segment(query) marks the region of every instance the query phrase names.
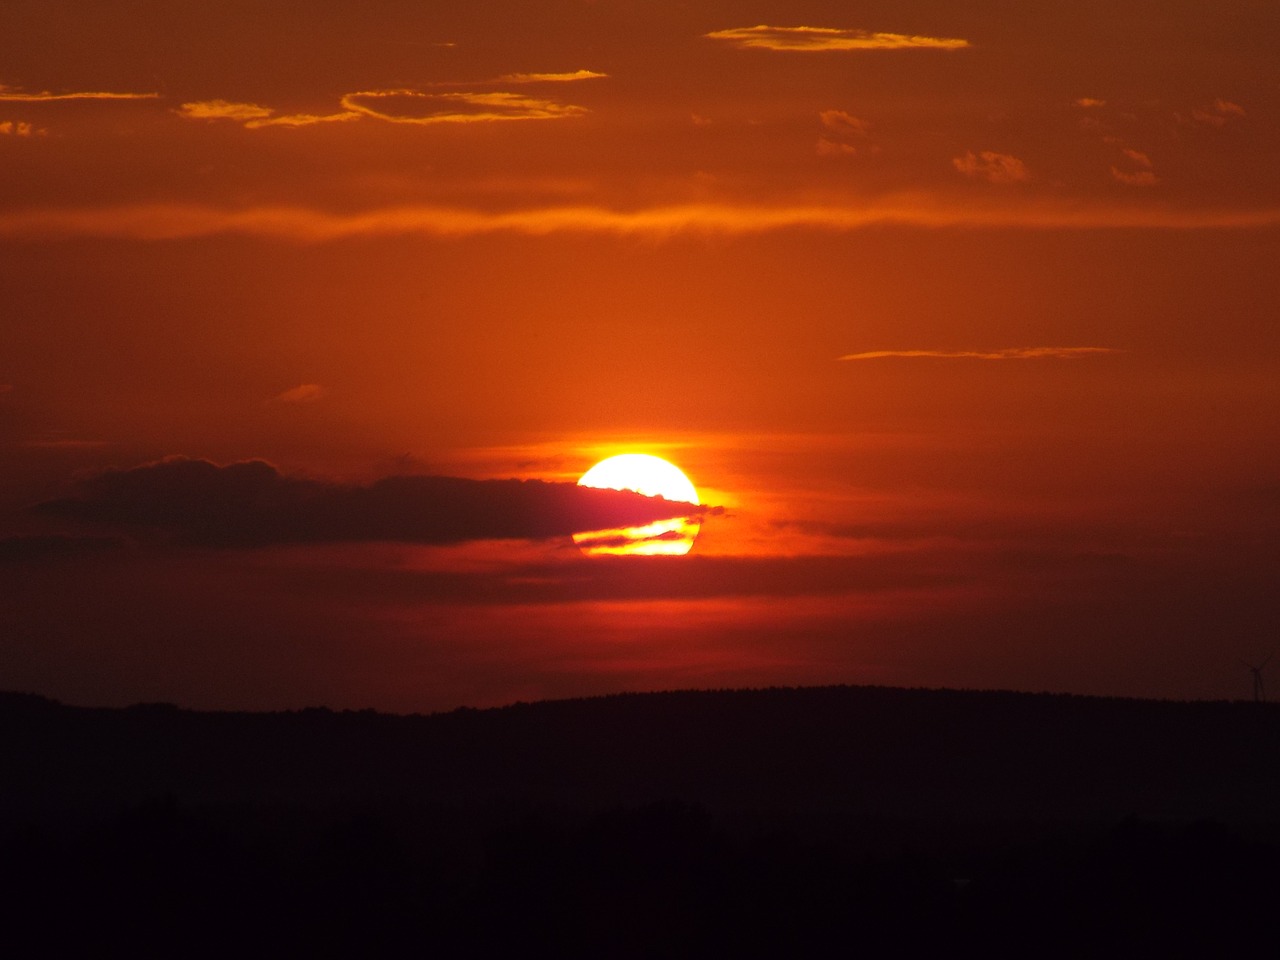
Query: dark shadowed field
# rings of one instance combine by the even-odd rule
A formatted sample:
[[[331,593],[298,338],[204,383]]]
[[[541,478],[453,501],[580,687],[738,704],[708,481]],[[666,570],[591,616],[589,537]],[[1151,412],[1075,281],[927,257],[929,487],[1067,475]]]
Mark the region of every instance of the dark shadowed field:
[[[1003,693],[843,688],[643,694],[407,717],[319,709],[273,714],[196,713],[158,704],[115,710],[72,708],[27,695],[0,695],[0,909],[7,937],[35,954],[403,956],[910,956],[962,951],[998,956],[1219,956],[1275,942],[1267,921],[1280,890],[1280,708],[1252,703],[1179,703]]]

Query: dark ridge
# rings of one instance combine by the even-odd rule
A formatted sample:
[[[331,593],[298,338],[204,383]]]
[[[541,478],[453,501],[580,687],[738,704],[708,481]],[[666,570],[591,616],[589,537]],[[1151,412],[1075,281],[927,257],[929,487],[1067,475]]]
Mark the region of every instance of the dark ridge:
[[[1266,704],[1161,702],[1018,693],[835,687],[637,694],[411,717],[319,708],[273,713],[202,713],[156,702],[116,710],[72,707],[27,694],[0,694],[0,925],[15,956],[284,956],[826,957],[834,955],[1035,957],[1238,956],[1270,942],[1280,795],[1280,710]]]
[[[676,798],[726,811],[786,810],[933,819],[1078,819],[1134,815],[1163,819],[1211,818],[1236,823],[1270,823],[1280,815],[1280,708],[1244,702],[1170,702],[1022,693],[832,687],[828,688],[668,692],[546,702],[424,716],[314,709],[272,713],[203,713],[155,703],[119,710],[64,707],[31,696],[0,694],[0,801],[6,809],[125,802],[170,794],[197,802],[247,801],[266,796],[290,802],[337,803],[381,798],[456,803],[505,798],[570,804],[586,808]]]

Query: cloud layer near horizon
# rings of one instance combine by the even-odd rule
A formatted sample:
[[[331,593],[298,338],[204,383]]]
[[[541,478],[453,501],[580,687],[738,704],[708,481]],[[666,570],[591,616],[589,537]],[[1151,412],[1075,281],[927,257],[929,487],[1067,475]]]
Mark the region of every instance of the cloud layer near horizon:
[[[116,524],[162,532],[186,544],[225,547],[296,543],[387,541],[442,544],[491,539],[545,539],[584,531],[643,525],[662,518],[703,515],[705,508],[630,493],[534,480],[480,480],[434,476],[394,476],[361,486],[285,476],[259,459],[220,466],[205,460],[173,458],[124,470],[110,470],[81,482],[72,496],[38,504],[39,513],[75,520]]]

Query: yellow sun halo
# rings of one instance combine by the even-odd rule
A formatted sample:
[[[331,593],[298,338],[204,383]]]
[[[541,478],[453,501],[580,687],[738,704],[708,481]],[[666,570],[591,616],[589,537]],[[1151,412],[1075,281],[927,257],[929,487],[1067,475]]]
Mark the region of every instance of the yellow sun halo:
[[[622,454],[607,458],[589,469],[578,481],[579,486],[631,491],[648,496],[660,496],[667,500],[696,504],[700,503],[696,488],[684,473],[666,460],[647,454]],[[701,527],[697,519],[676,517],[637,527],[581,533],[574,536],[575,543],[588,555],[683,555],[689,552]]]

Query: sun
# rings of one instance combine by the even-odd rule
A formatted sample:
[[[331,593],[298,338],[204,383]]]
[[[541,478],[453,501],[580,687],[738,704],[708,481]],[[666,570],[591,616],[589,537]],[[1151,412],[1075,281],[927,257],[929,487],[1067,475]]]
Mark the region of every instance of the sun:
[[[651,454],[629,453],[612,456],[594,465],[579,480],[577,485],[595,488],[631,491],[647,496],[660,496],[667,500],[698,505],[700,501],[696,488],[686,475],[672,463]],[[575,534],[574,541],[586,555],[676,556],[688,554],[701,527],[698,519],[677,517],[642,526]]]
[[[647,496],[660,496],[668,500],[700,504],[698,494],[693,484],[679,468],[664,459],[652,455],[630,453],[612,456],[591,467],[578,481],[578,485],[595,488],[634,491]]]

